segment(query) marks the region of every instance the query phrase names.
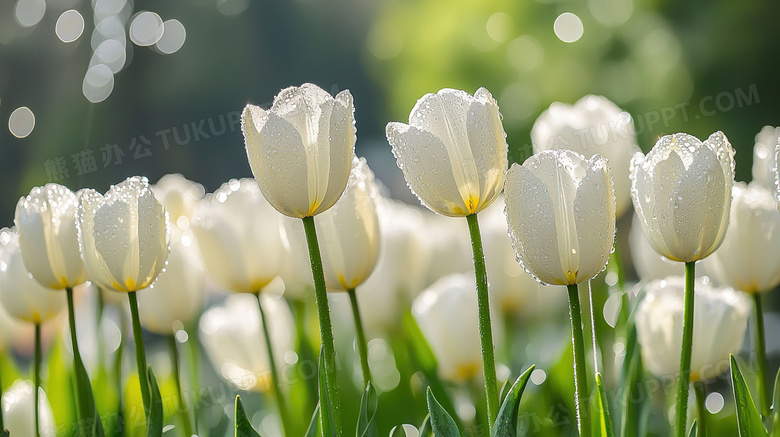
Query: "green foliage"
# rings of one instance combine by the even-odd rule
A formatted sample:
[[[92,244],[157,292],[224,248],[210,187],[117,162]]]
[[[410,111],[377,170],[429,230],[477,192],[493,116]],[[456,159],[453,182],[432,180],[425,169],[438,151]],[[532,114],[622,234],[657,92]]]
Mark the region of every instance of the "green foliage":
[[[614,437],[613,423],[610,416],[609,405],[603,383],[601,373],[596,373],[597,396],[592,409],[594,419],[592,423],[594,436],[609,437]]]
[[[427,400],[430,417],[430,423],[433,434],[437,437],[460,437],[461,435],[455,422],[447,411],[439,404],[430,388],[427,389]]]
[[[431,415],[426,415],[426,416],[419,430],[420,437],[429,437],[433,436],[433,431],[431,427],[430,416]]]
[[[321,405],[317,404],[306,432],[305,437],[318,437],[320,429],[319,428],[319,420],[320,406]]]
[[[698,425],[697,421],[694,420],[690,430],[689,429],[688,437],[697,437],[698,435]]]
[[[369,382],[361,399],[361,403],[357,427],[357,437],[376,437],[377,435],[375,419],[377,408],[377,394],[371,383]]]
[[[731,374],[735,401],[736,403],[738,428],[740,437],[766,437],[767,433],[763,425],[760,417],[739,366],[731,354]]]
[[[163,409],[162,400],[159,388],[151,366],[148,366],[148,374],[149,388],[151,396],[150,403],[150,409],[149,418],[147,422],[147,437],[161,437],[163,429]]]
[[[260,435],[252,426],[248,418],[247,417],[242,404],[240,400],[240,396],[237,395],[235,401],[235,437],[260,437]]]
[[[775,380],[773,396],[773,424],[772,437],[780,437],[780,368]]]
[[[621,374],[620,388],[622,388],[621,397],[620,433],[621,437],[631,437],[639,435],[639,421],[642,407],[641,403],[631,401],[634,399],[643,399],[639,393],[643,368],[640,348],[637,339],[636,329],[633,318],[630,318],[627,325],[626,353]]]
[[[533,364],[518,378],[509,390],[501,406],[496,419],[492,434],[493,437],[516,437],[518,424],[519,405],[524,391],[527,385],[529,378],[535,367]]]

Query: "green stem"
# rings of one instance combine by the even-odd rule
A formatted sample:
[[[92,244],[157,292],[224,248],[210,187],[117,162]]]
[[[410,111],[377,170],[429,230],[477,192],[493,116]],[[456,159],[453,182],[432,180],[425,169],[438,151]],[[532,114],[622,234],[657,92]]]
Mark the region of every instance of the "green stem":
[[[68,287],[66,290],[68,310],[68,318],[74,362],[74,368],[80,368],[84,366],[80,354],[80,350],[78,346],[77,333],[75,321],[75,315],[73,293],[72,288]],[[81,403],[81,397],[80,395],[76,397],[77,416],[80,422],[83,423],[85,413],[83,410],[84,407]],[[78,380],[75,388],[77,391],[81,391],[82,387]]]
[[[332,408],[336,429],[339,436],[343,435],[342,420],[342,414],[340,406],[339,389],[333,333],[324,274],[314,219],[313,215],[302,219],[306,236],[313,277],[320,329],[321,342],[323,347],[323,355],[328,395]]]
[[[39,388],[41,385],[40,376],[42,348],[41,343],[41,325],[38,323],[35,324],[35,345],[34,368],[34,414],[35,436],[40,437],[40,430],[39,419],[40,415],[39,400]]]
[[[267,350],[268,358],[270,369],[272,385],[271,390],[274,393],[278,407],[284,433],[287,436],[291,435],[290,430],[290,422],[286,404],[279,379],[279,375],[277,371],[275,358],[272,346],[270,332],[268,326],[269,322],[264,311],[261,299],[261,293],[258,291],[256,295],[261,318],[263,333]]]
[[[685,262],[685,284],[684,307],[683,334],[676,406],[676,413],[675,418],[676,422],[675,431],[677,437],[685,437],[687,425],[687,410],[691,368],[692,341],[694,318],[694,302],[695,262]]]
[[[3,413],[1,403],[3,393],[2,378],[3,368],[2,364],[3,358],[0,354],[0,434],[5,428],[3,418]]]
[[[589,436],[591,432],[590,420],[588,407],[589,393],[586,372],[586,364],[581,313],[578,289],[577,284],[570,284],[568,287],[568,295],[572,336],[574,367],[575,391],[575,402],[577,410],[578,426],[579,435],[582,437]]]
[[[145,415],[148,418],[150,410],[150,396],[147,373],[147,364],[142,330],[138,313],[138,306],[136,292],[128,292],[131,314],[133,335],[134,339],[136,360],[140,387]]]
[[[169,336],[169,344],[172,362],[173,373],[177,390],[178,404],[178,408],[184,431],[186,436],[192,436],[193,434],[189,416],[184,399],[181,381],[180,368],[180,359],[177,342],[174,333]]]
[[[367,387],[371,379],[368,357],[367,343],[362,321],[357,301],[356,290],[353,288],[348,290],[348,293],[350,298],[353,316],[356,328],[357,339],[364,382],[364,386]]]
[[[697,431],[697,437],[707,437],[707,415],[708,413],[706,409],[706,394],[704,384],[700,382],[694,383],[694,387],[697,409],[698,420]]]
[[[198,418],[199,392],[200,383],[199,382],[199,350],[198,331],[197,327],[190,330],[187,343],[188,344],[189,360],[188,367],[189,371],[192,402],[194,429],[195,435],[200,435],[199,430]]]
[[[493,337],[489,304],[488,284],[481,235],[477,215],[471,214],[466,217],[468,223],[472,245],[477,291],[479,322],[479,330],[480,334],[486,397],[488,424],[488,433],[492,433],[493,426],[498,412],[498,388],[495,363]]]
[[[757,379],[760,410],[763,417],[768,417],[770,414],[769,403],[769,392],[766,381],[766,349],[765,342],[764,323],[761,299],[760,293],[752,293],[753,303],[754,328],[753,332],[758,364],[758,372]]]

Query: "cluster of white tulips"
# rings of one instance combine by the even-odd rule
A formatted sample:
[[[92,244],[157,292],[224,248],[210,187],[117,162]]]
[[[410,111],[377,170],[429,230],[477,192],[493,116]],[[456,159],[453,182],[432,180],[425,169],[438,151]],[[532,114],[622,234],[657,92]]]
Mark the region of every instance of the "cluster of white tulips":
[[[520,400],[535,367],[529,364],[514,382],[501,387],[514,371],[497,360],[495,350],[510,333],[500,321],[507,313],[560,321],[565,287],[568,296],[577,434],[615,436],[604,384],[617,379],[603,373],[607,356],[600,346],[590,281],[621,261],[614,251],[619,218],[633,206],[635,213],[630,237],[632,257],[640,280],[636,293],[627,292],[625,272],[618,267],[615,293],[621,301],[619,335],[638,344],[638,368],[628,354],[624,368],[678,378],[675,407],[668,415],[676,436],[707,433],[707,413],[702,408],[702,385],[731,367],[740,437],[768,435],[762,417],[780,433],[780,415],[770,400],[773,391],[767,374],[761,294],[780,285],[780,219],[777,166],[780,129],[765,128],[757,138],[753,183],[734,183],[734,152],[725,134],[716,131],[705,142],[685,133],[663,136],[646,156],[639,152],[631,116],[603,97],[587,96],[572,106],[555,103],[538,118],[531,135],[536,154],[509,167],[506,138],[496,100],[482,87],[473,95],[451,88],[423,96],[412,109],[408,123],[388,123],[386,136],[410,189],[429,211],[389,199],[365,159],[355,156],[356,133],[352,95],[346,90],[334,97],[311,83],[282,90],[269,110],[247,104],[241,122],[254,179],[231,180],[212,193],[178,175],[167,175],[152,187],[144,177],[131,177],[102,194],[88,188],[75,193],[56,183],[35,188],[17,204],[14,228],[0,229],[0,353],[9,352],[18,321],[35,325],[33,382],[19,380],[1,397],[0,426],[14,436],[53,435],[54,421],[41,381],[41,325],[58,320],[66,307],[79,435],[106,436],[101,416],[107,413],[93,396],[93,382],[79,348],[77,308],[93,292],[107,303],[129,309],[146,435],[161,435],[166,420],[154,370],[147,363],[142,330],[168,337],[179,408],[174,424],[177,435],[210,435],[184,401],[179,349],[189,336],[198,337],[216,373],[240,389],[268,393],[279,435],[340,436],[355,428],[359,436],[377,436],[377,382],[387,371],[372,361],[368,341],[404,324],[411,329],[434,359],[423,368],[429,414],[421,428],[399,424],[390,435],[460,437],[464,421],[484,423],[483,436],[519,436]],[[303,333],[303,302],[313,292],[316,304],[320,352],[316,407],[301,425],[281,368],[295,362]],[[362,399],[358,418],[343,409],[334,323],[343,314],[334,307],[339,294],[348,298],[355,338]],[[759,367],[755,405],[731,354],[740,353],[752,307],[755,327],[753,340]],[[441,381],[456,384],[478,379],[485,391],[474,416],[455,411]],[[237,436],[258,436],[237,397],[233,419]],[[622,409],[620,436],[638,435],[641,419]],[[214,288],[229,293],[227,298],[203,312]],[[697,418],[688,418],[690,383],[699,401]],[[587,360],[585,320],[590,322],[593,360]],[[197,390],[198,375],[190,375],[190,387]],[[696,277],[696,263],[705,274]]]

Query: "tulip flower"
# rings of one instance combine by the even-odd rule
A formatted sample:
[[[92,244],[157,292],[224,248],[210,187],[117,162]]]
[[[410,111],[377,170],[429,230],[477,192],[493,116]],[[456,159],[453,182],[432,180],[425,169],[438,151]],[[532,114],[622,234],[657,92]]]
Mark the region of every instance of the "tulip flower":
[[[616,217],[613,183],[607,161],[598,154],[588,159],[572,150],[558,149],[540,152],[527,159],[522,165],[513,164],[508,173],[505,191],[507,221],[518,260],[526,271],[544,284],[567,285],[572,333],[578,426],[581,435],[591,428],[588,413],[583,414],[588,394],[584,360],[584,346],[578,289],[577,284],[592,279],[605,268],[613,249]]]
[[[750,310],[750,301],[743,295],[728,287],[713,287],[706,276],[697,278],[695,290],[696,296],[695,305],[696,317],[693,328],[694,338],[690,378],[692,382],[712,380],[728,368],[728,355],[738,353],[742,345]],[[650,282],[644,286],[645,296],[638,306],[635,318],[637,331],[637,338],[641,348],[643,363],[650,372],[659,377],[677,374],[679,370],[683,319],[685,284],[683,277],[678,276]]]
[[[269,392],[282,387],[273,387],[274,382],[271,373],[271,361],[267,352],[266,337],[260,332],[266,328],[270,334],[270,343],[274,352],[274,366],[285,366],[284,355],[295,348],[295,329],[291,311],[283,299],[264,292],[261,296],[262,306],[266,312],[265,317],[261,317],[258,306],[253,296],[242,294],[230,295],[223,304],[211,308],[204,313],[200,320],[200,339],[213,366],[223,377],[243,390],[255,390]]]
[[[466,217],[471,237],[479,311],[479,321],[486,395],[488,432],[491,432],[498,412],[498,393],[488,293],[488,284],[477,214],[492,204],[502,191],[508,162],[506,137],[496,101],[485,88],[481,88],[472,96],[462,90],[444,89],[435,94],[427,94],[418,100],[409,117],[409,124],[393,122],[387,125],[386,134],[400,168],[411,190],[429,210],[451,217]]]
[[[614,179],[614,187],[616,199],[616,213],[619,218],[627,209],[630,204],[629,190],[630,186],[629,172],[631,159],[636,153],[641,151],[637,144],[636,136],[631,116],[605,97],[593,95],[589,95],[582,98],[572,105],[555,102],[537,118],[531,132],[531,138],[535,152],[556,149],[570,149],[590,158],[597,153],[608,160],[610,171]]]
[[[286,88],[277,95],[271,108],[267,111],[257,106],[247,105],[242,114],[242,127],[249,164],[262,192],[270,204],[281,213],[290,217],[302,219],[305,230],[315,289],[328,388],[327,392],[332,406],[337,436],[343,435],[333,333],[322,263],[314,217],[332,207],[344,193],[350,174],[356,139],[356,131],[352,98],[348,90],[342,91],[334,98],[316,85],[305,84],[299,87]]]
[[[776,183],[777,166],[775,150],[780,143],[780,127],[764,126],[760,132],[755,136],[755,143],[753,151],[753,160],[752,171],[753,181],[766,188],[775,191]]]
[[[693,326],[695,262],[706,258],[722,245],[728,226],[732,187],[734,182],[734,152],[726,136],[721,132],[716,132],[703,142],[689,134],[681,133],[661,137],[646,157],[639,152],[631,161],[631,197],[643,230],[653,248],[660,254],[671,260],[686,263],[686,277],[685,318],[683,333],[676,411],[676,436],[682,437],[686,436],[687,407]]]
[[[257,293],[269,284],[280,272],[283,244],[280,232],[280,216],[263,196],[256,182],[251,179],[233,180],[224,184],[203,202],[193,218],[192,225],[202,256],[209,274],[220,287],[234,292],[245,293]]]
[[[150,396],[147,378],[147,367],[139,316],[136,292],[150,286],[161,272],[167,260],[169,243],[169,232],[167,214],[164,208],[155,197],[146,178],[137,176],[128,178],[120,184],[112,186],[104,196],[91,189],[82,190],[79,212],[79,242],[82,254],[90,279],[101,287],[127,293],[130,305],[139,379],[146,415],[150,410]]]
[[[738,181],[733,187],[729,229],[720,248],[710,257],[712,270],[720,283],[751,295],[753,299],[755,326],[753,337],[757,350],[759,369],[759,404],[764,415],[768,417],[770,404],[769,394],[771,390],[767,385],[764,328],[761,298],[761,294],[774,289],[780,282],[780,237],[780,216],[773,193],[757,182],[753,182],[749,185]]]
[[[191,220],[197,209],[199,203],[204,196],[205,192],[203,186],[197,183],[188,180],[180,174],[166,174],[158,182],[151,187],[154,194],[164,207],[169,216],[170,222],[182,229],[187,229]]]
[[[478,329],[479,319],[477,297],[473,290],[474,277],[470,274],[453,274],[440,279],[419,295],[412,304],[412,313],[424,336],[437,358],[439,375],[443,379],[455,382],[468,380],[479,374],[482,366],[481,351],[481,342]],[[496,339],[500,341],[502,334],[501,325],[494,320],[492,324]]]
[[[35,393],[36,389],[29,381],[17,380],[2,397],[0,410],[4,416],[4,429],[8,431],[11,436],[34,436],[55,437],[57,433],[56,424],[50,404],[42,388],[37,389],[38,393]]]

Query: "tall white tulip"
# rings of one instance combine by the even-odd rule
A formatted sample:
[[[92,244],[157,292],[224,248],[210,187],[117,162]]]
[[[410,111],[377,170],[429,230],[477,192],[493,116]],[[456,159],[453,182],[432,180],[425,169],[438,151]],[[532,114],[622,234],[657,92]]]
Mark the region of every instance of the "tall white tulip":
[[[166,268],[158,277],[149,292],[140,293],[139,298],[140,320],[143,327],[152,332],[163,335],[172,335],[176,322],[181,322],[185,327],[190,325],[201,313],[204,300],[204,288],[205,272],[191,232],[172,227],[170,251]]]
[[[462,90],[444,89],[435,94],[427,94],[420,99],[411,111],[408,124],[393,122],[387,125],[386,133],[399,167],[411,189],[426,207],[440,214],[455,217],[474,214],[484,209],[494,201],[502,190],[507,166],[507,145],[498,106],[491,94],[485,88],[481,88],[472,96]]]
[[[674,261],[691,262],[706,258],[720,246],[727,231],[734,174],[734,152],[726,136],[721,132],[716,132],[703,142],[688,134],[680,133],[662,137],[647,155],[637,154],[632,161],[632,196],[635,209],[650,243],[658,253]]]
[[[227,290],[244,293],[257,293],[281,273],[281,262],[284,252],[280,228],[280,216],[263,196],[256,182],[251,179],[234,180],[224,184],[216,191],[205,199],[193,220],[193,229],[208,272],[218,285]]]
[[[281,369],[285,364],[284,359],[286,352],[295,350],[295,327],[291,311],[283,299],[267,294],[261,294],[260,299],[266,315],[265,320],[261,319],[256,299],[252,295],[236,294],[228,297],[224,304],[210,308],[200,319],[200,339],[214,368],[227,380],[245,390],[272,391],[272,376],[265,338],[262,332],[263,323],[267,323],[276,365]],[[290,372],[281,372],[286,375]]]
[[[738,353],[742,345],[750,309],[750,302],[741,294],[730,288],[725,287],[717,288],[712,286],[707,277],[699,277],[696,282],[695,317],[693,329],[693,348],[690,377],[692,381],[702,381],[712,379],[728,369],[728,355]],[[684,281],[683,277],[670,277],[665,279],[652,281],[644,286],[646,295],[637,308],[636,319],[637,337],[641,347],[643,362],[651,372],[657,376],[675,375],[679,372],[679,368],[683,322]]]
[[[189,180],[180,174],[166,174],[155,184],[151,187],[155,196],[165,208],[168,213],[171,225],[176,225],[182,229],[188,229],[190,220],[195,213],[200,201],[205,196],[205,191],[202,185]]]
[[[169,234],[167,216],[163,207],[155,197],[146,178],[135,176],[111,187],[105,195],[90,189],[81,190],[81,207],[79,211],[79,240],[82,256],[86,265],[90,280],[97,283],[100,287],[123,292],[132,292],[146,288],[151,285],[164,267],[168,253]]]
[[[613,248],[615,231],[615,201],[612,178],[606,160],[597,154],[589,159],[571,150],[560,149],[540,152],[527,159],[522,165],[513,164],[508,173],[506,188],[506,215],[514,247],[520,262],[526,271],[545,284],[566,285],[578,284],[594,277],[605,268]]]
[[[17,204],[15,215],[15,223],[25,265],[36,280],[46,287],[57,289],[71,288],[87,281],[87,273],[79,252],[76,212],[78,208],[78,197],[66,187],[58,184],[48,184],[42,187],[34,187],[28,196],[22,197]]]
[[[755,143],[753,151],[753,158],[752,173],[753,181],[758,183],[764,187],[774,191],[776,186],[777,163],[775,150],[780,144],[780,127],[764,126],[760,132],[755,136]]]
[[[474,292],[474,277],[470,274],[453,274],[440,279],[419,295],[413,302],[412,313],[423,334],[437,358],[439,375],[444,379],[452,381],[462,381],[470,379],[478,375],[483,365],[480,349],[480,338],[478,324],[477,296]],[[495,338],[500,343],[502,335],[501,325],[494,319],[492,323]]]
[[[614,183],[617,216],[622,215],[630,204],[630,181],[629,176],[630,160],[636,153],[641,151],[637,144],[636,136],[631,116],[605,97],[594,95],[587,95],[572,105],[555,102],[537,118],[530,134],[535,152],[554,149],[571,149],[589,158],[598,153],[608,160]]]
[[[317,215],[333,206],[343,193],[349,177],[356,139],[356,131],[352,96],[348,90],[341,91],[335,98],[315,85],[307,83],[300,86],[286,88],[277,95],[270,111],[250,104],[245,107],[242,116],[242,126],[249,163],[263,193],[274,208],[288,216],[298,218]]]
[[[378,257],[380,240],[379,223],[376,210],[375,199],[378,195],[378,189],[374,180],[374,175],[364,158],[355,158],[349,181],[344,196],[330,209],[318,217],[317,228],[323,250],[323,264],[327,286],[330,291],[347,291],[356,287],[366,281],[373,271]]]
[[[56,424],[50,404],[42,388],[39,388],[38,408],[40,416],[38,427],[39,435],[35,432],[34,412],[35,398],[34,393],[35,389],[33,384],[29,381],[18,380],[2,395],[2,413],[4,417],[4,426],[11,436],[28,436],[57,437],[57,431]]]
[[[18,236],[15,229],[2,228],[0,232],[0,302],[11,317],[35,324],[41,324],[58,316],[66,304],[66,297],[64,293],[44,286],[35,280],[25,266]]]

